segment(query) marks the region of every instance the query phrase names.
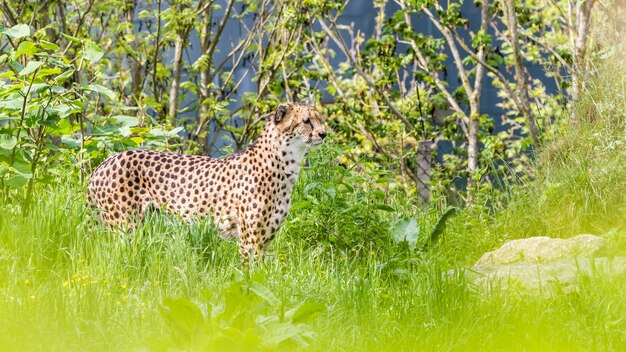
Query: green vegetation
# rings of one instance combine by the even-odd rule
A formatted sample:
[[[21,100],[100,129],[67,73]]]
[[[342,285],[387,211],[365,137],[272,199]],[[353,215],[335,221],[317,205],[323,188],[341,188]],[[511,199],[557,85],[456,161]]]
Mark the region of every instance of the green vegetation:
[[[539,191],[545,193],[543,202],[556,205],[558,196],[589,198],[618,191],[620,184],[606,181],[595,186],[565,159],[547,155],[541,159],[541,176],[560,183],[570,182],[571,192],[551,195],[549,182],[511,188],[512,206],[503,209],[494,217],[473,207],[450,218],[439,242],[426,252],[418,251],[437,222],[440,211],[416,208],[401,191],[376,192],[379,187],[328,160],[342,151],[331,142],[311,155],[294,193],[294,208],[267,257],[248,272],[241,269],[235,243],[221,240],[208,224],[184,222],[156,214],[121,239],[93,220],[75,183],[37,188],[31,217],[20,217],[20,209],[7,202],[1,205],[0,232],[0,329],[5,332],[0,340],[1,350],[102,350],[173,349],[212,350],[232,349],[389,350],[620,350],[626,348],[626,304],[622,297],[626,279],[604,271],[583,279],[577,292],[563,293],[557,285],[547,295],[535,297],[496,290],[488,292],[473,286],[461,273],[451,274],[447,271],[471,262],[506,238],[506,230],[515,235],[555,228],[564,222],[569,224],[562,236],[576,234],[595,218],[612,219],[623,207],[623,197],[606,198],[601,209],[594,202],[572,203],[573,213],[562,212],[561,216],[538,216],[544,209],[529,204]],[[612,139],[624,140],[624,130],[570,143],[569,158],[600,149]],[[609,129],[624,113],[617,105],[592,122],[600,130]],[[603,169],[621,161],[624,153],[602,153],[606,158],[587,169],[591,175],[601,175]],[[616,78],[608,95],[604,89],[601,99],[607,102],[626,93],[621,76]],[[595,227],[623,238],[624,233],[617,220]],[[580,128],[564,132],[563,141],[581,134]]]
[[[462,17],[461,4],[453,1],[444,10],[438,2],[396,0],[397,11],[390,16],[382,10],[389,1],[375,1],[377,31],[369,39],[336,22],[347,4],[343,1],[227,1],[222,4],[201,0],[146,1],[140,11],[137,1],[2,1],[0,13],[4,21],[0,28],[0,351],[240,350],[385,351],[511,350],[516,351],[626,350],[626,277],[597,268],[592,275],[583,275],[576,291],[566,291],[556,282],[539,296],[499,290],[497,281],[489,289],[478,287],[458,269],[470,266],[483,254],[510,239],[541,235],[568,237],[587,232],[611,239],[610,256],[626,253],[626,152],[626,70],[619,28],[624,9],[608,3],[604,12],[590,12],[598,1],[478,1],[482,30]],[[221,141],[240,149],[258,134],[261,116],[283,100],[320,100],[321,93],[315,82],[325,82],[334,101],[319,107],[335,131],[323,146],[311,153],[294,189],[292,210],[265,258],[247,270],[242,267],[236,243],[220,239],[209,222],[186,222],[166,214],[148,213],[146,220],[128,232],[107,229],[85,203],[85,183],[93,168],[113,152],[140,147],[210,155],[228,152],[217,148]],[[419,204],[415,190],[415,146],[422,137],[435,141],[431,203]],[[239,63],[228,69],[217,59],[215,44],[226,37],[220,15],[234,21],[253,20],[225,55]],[[505,113],[500,133],[493,133],[493,120],[480,105],[481,75],[493,81]],[[258,91],[238,95],[235,69],[249,68]],[[524,70],[531,65],[541,65],[559,89],[548,93],[543,82]],[[429,22],[439,32],[427,35],[413,30],[415,17]],[[200,38],[198,58],[188,53],[192,36]],[[446,67],[451,61],[461,76],[448,78]],[[336,67],[329,65],[333,57],[343,62]],[[438,148],[451,147],[444,156]]]

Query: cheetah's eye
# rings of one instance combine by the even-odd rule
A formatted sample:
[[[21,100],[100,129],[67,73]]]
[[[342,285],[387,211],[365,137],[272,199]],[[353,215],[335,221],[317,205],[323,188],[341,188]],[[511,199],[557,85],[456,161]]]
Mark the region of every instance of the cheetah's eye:
[[[310,119],[308,118],[304,119],[303,121],[305,124],[309,124],[310,123]]]

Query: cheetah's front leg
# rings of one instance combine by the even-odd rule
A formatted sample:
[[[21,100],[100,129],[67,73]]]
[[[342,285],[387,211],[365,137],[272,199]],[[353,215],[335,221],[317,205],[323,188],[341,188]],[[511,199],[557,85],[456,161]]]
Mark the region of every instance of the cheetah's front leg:
[[[268,243],[263,240],[263,235],[264,231],[262,226],[241,226],[240,222],[239,230],[240,234],[239,241],[239,250],[243,263],[247,263],[251,260],[261,260],[268,247]]]

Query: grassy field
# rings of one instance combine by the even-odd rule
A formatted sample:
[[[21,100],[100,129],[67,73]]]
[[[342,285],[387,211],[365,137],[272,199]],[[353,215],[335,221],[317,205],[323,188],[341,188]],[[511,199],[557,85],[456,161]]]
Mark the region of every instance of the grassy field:
[[[37,188],[32,214],[24,218],[18,205],[0,203],[0,351],[87,350],[107,351],[188,350],[276,350],[467,351],[626,351],[626,277],[604,272],[583,279],[578,291],[566,293],[557,288],[545,295],[531,296],[474,287],[464,275],[448,271],[472,264],[481,254],[512,238],[540,235],[567,237],[586,232],[610,238],[617,254],[626,247],[624,172],[626,165],[624,119],[626,88],[623,62],[589,84],[589,94],[580,102],[579,115],[588,117],[552,141],[538,159],[536,183],[515,185],[508,191],[510,200],[505,208],[464,211],[450,220],[439,244],[424,252],[411,249],[424,243],[424,234],[416,244],[393,240],[393,234],[404,228],[419,226],[423,234],[431,230],[445,206],[417,207],[410,194],[373,186],[368,179],[356,176],[332,162],[333,146],[312,155],[294,193],[294,208],[264,261],[248,271],[242,270],[235,243],[219,239],[209,224],[183,222],[154,214],[124,238],[100,225],[85,204],[84,185],[70,182]]]
[[[264,262],[247,271],[241,269],[236,243],[220,240],[208,224],[182,222],[155,214],[123,240],[93,220],[89,209],[85,208],[82,187],[60,186],[38,190],[36,211],[26,219],[6,203],[0,206],[0,327],[0,351],[80,350],[289,350],[305,348],[312,350],[533,350],[622,350],[626,349],[626,300],[626,278],[606,273],[587,278],[578,292],[568,294],[556,291],[549,295],[538,297],[475,289],[462,275],[448,275],[446,271],[474,261],[483,250],[496,246],[501,237],[487,235],[495,229],[465,212],[450,221],[441,244],[426,253],[410,251],[407,244],[373,237],[368,247],[349,237],[350,232],[384,236],[383,227],[395,223],[398,212],[411,216],[408,205],[393,212],[379,209],[375,202],[363,200],[360,190],[344,191],[341,196],[348,209],[360,203],[356,212],[342,210],[346,222],[357,223],[360,227],[338,222],[336,232],[326,229],[335,219],[324,217],[325,203],[302,205],[293,212]],[[315,171],[306,172],[294,197],[307,200],[303,185],[315,183]],[[430,228],[436,219],[434,212],[423,211],[416,221],[424,228]],[[349,236],[329,247],[330,239],[321,236],[335,233]]]

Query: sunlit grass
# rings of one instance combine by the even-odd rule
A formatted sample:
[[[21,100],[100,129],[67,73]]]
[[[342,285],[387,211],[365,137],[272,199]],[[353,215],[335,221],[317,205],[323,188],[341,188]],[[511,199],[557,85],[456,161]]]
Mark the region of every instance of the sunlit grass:
[[[176,340],[177,333],[163,313],[164,299],[169,298],[186,298],[205,306],[222,307],[233,283],[243,282],[244,286],[260,282],[279,302],[277,306],[266,305],[253,294],[236,295],[236,307],[242,311],[229,323],[242,330],[248,322],[253,337],[262,333],[254,319],[270,316],[280,320],[281,315],[306,301],[319,303],[327,308],[309,320],[305,331],[313,336],[308,342],[310,350],[573,350],[619,350],[626,347],[626,302],[622,300],[626,279],[606,273],[588,278],[578,292],[535,297],[478,290],[460,274],[449,275],[448,270],[456,267],[448,254],[457,247],[445,242],[430,253],[414,254],[397,244],[367,252],[330,250],[291,233],[281,232],[265,261],[247,272],[241,268],[235,243],[219,239],[208,224],[185,223],[155,214],[124,239],[118,237],[96,222],[87,219],[91,212],[83,205],[83,195],[66,186],[39,193],[37,210],[30,218],[21,218],[3,204],[0,222],[0,327],[0,351],[36,350],[132,350],[142,347],[154,349],[165,341],[178,348],[201,348],[205,341]],[[458,238],[475,235],[470,227],[462,233],[462,215],[445,235]],[[280,344],[286,348],[305,348],[300,343]],[[251,318],[241,312],[256,312]]]
[[[36,189],[32,213],[25,218],[16,204],[0,204],[0,351],[81,350],[267,350],[476,351],[565,351],[626,350],[626,276],[600,270],[582,277],[578,290],[564,292],[557,287],[538,295],[476,287],[458,268],[472,264],[481,255],[509,238],[542,235],[569,237],[585,231],[610,238],[615,254],[626,248],[625,203],[624,105],[626,90],[623,61],[590,83],[578,115],[589,117],[548,145],[538,160],[538,181],[529,184],[511,185],[508,205],[485,212],[470,209],[449,220],[441,242],[425,253],[409,249],[407,244],[394,241],[390,231],[399,219],[414,218],[420,229],[422,243],[444,209],[418,206],[409,194],[377,185],[332,163],[333,155],[342,152],[331,144],[311,155],[294,191],[294,208],[264,261],[253,266],[249,272],[241,266],[236,243],[219,239],[209,223],[189,223],[152,213],[130,233],[111,231],[98,222],[85,204],[84,187],[70,182]]]

